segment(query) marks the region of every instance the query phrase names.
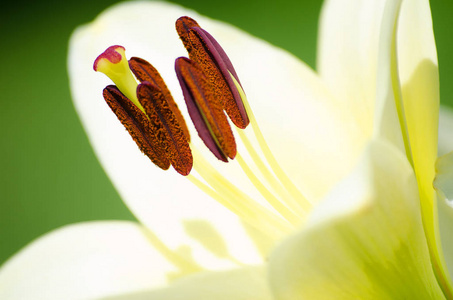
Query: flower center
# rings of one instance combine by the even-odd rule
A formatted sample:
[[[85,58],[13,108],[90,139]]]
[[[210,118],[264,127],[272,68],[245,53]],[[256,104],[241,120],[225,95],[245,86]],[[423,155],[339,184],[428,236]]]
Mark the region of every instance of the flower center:
[[[175,69],[183,94],[190,117],[202,141],[218,160],[225,162],[235,159],[246,176],[263,198],[255,200],[222,175],[201,153],[192,143],[185,121],[163,79],[152,65],[143,59],[134,57],[127,61],[124,46],[111,46],[94,61],[94,70],[105,73],[117,86],[106,86],[103,93],[104,99],[125,127],[140,149],[156,165],[164,170],[168,169],[171,164],[177,172],[185,176],[199,188],[254,227],[276,238],[281,236],[302,222],[311,208],[310,204],[280,167],[269,148],[259,128],[232,63],[218,42],[194,20],[188,17],[181,17],[176,22],[176,29],[189,54],[189,58],[180,57],[175,60]],[[236,127],[236,131],[247,153],[246,159],[238,153],[235,139],[224,110]],[[249,138],[250,134],[258,146],[254,146]],[[244,130],[251,123],[251,130]],[[192,167],[196,175],[191,173]]]

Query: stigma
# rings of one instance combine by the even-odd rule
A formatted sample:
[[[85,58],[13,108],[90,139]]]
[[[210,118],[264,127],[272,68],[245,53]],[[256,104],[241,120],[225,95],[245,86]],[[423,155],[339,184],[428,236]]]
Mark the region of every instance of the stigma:
[[[132,103],[143,112],[145,111],[138,101],[136,94],[137,83],[129,68],[128,62],[125,56],[125,49],[123,46],[115,45],[107,48],[103,53],[98,56],[94,62],[93,67],[95,71],[104,73],[114,82],[117,87]]]
[[[157,166],[167,171],[171,164],[177,172],[183,175],[189,175],[193,165],[193,159],[190,144],[190,133],[183,116],[159,72],[147,61],[141,58],[133,57],[127,60],[124,46],[115,45],[109,47],[95,59],[93,69],[106,75],[116,84],[107,86],[102,93],[105,101],[126,129],[139,148]],[[235,158],[237,151],[236,142],[225,112],[237,127],[244,129],[250,123],[243,101],[245,96],[236,73],[228,57],[216,40],[195,21],[188,17],[181,17],[176,22],[176,29],[190,57],[178,57],[175,62],[176,75],[180,84],[190,118],[199,136],[206,146],[218,160],[225,162]]]

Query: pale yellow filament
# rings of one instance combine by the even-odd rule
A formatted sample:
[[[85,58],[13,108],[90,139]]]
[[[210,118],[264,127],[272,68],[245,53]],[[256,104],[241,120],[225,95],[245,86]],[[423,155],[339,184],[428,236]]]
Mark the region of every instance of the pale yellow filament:
[[[264,231],[274,236],[281,236],[281,234],[289,232],[293,226],[285,219],[274,213],[249,197],[248,195],[241,191],[233,184],[218,172],[215,169],[210,163],[205,160],[195,147],[191,145],[192,150],[195,158],[194,163],[194,170],[207,182],[209,186],[205,184],[192,175],[187,177],[198,187],[221,204],[237,215],[250,225],[256,228]]]
[[[299,224],[302,219],[298,216],[291,210],[276,198],[261,182],[252,171],[242,157],[238,153],[235,159],[236,159],[244,172],[255,187],[271,206],[288,221],[295,225]]]
[[[288,195],[287,190],[284,189],[281,184],[274,176],[272,173],[264,163],[258,154],[255,150],[247,136],[243,130],[237,128],[237,132],[241,139],[247,151],[260,172],[264,177],[267,182],[272,188],[279,196],[288,207],[301,217],[303,217],[307,214],[306,208],[302,207],[302,206],[298,198],[293,198],[292,195]]]
[[[239,135],[251,159],[272,190],[276,193],[277,197],[260,181],[244,158],[238,153],[236,158],[244,173],[257,190],[264,198],[271,207],[267,208],[247,195],[228,180],[213,167],[200,153],[192,143],[191,148],[195,157],[193,168],[203,180],[192,174],[186,177],[201,190],[249,224],[275,238],[280,237],[302,222],[311,208],[311,204],[307,200],[286,175],[271,152],[257,123],[253,113],[242,89],[234,77],[231,76],[238,89],[250,120],[254,135],[260,147],[262,154],[266,160],[266,164],[252,145],[245,132],[238,130]],[[269,164],[271,170],[267,169]]]
[[[240,94],[250,121],[253,131],[263,154],[271,168],[274,172],[279,180],[282,184],[295,199],[299,199],[301,205],[305,211],[311,211],[311,204],[303,195],[292,182],[286,174],[282,169],[276,160],[269,148],[260,129],[253,113],[245,95],[240,85],[234,77],[229,73],[238,90]]]

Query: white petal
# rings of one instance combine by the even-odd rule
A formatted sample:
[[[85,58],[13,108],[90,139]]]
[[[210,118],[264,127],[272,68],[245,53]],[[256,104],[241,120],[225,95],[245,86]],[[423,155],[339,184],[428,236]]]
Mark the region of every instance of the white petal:
[[[417,184],[411,167],[404,156],[390,144],[375,141],[370,146],[362,162],[354,172],[330,193],[326,200],[316,207],[306,227],[280,245],[272,255],[270,261],[270,270],[271,286],[278,300],[293,299],[444,299],[431,267],[430,258],[420,216]]]
[[[381,28],[379,35],[377,76],[374,121],[374,135],[380,138],[388,140],[403,152],[407,151],[404,145],[409,143],[407,139],[407,131],[402,101],[398,75],[397,62],[393,59],[396,55],[396,28],[401,5],[401,1],[386,1],[383,14]]]
[[[453,111],[451,108],[443,106],[440,110],[439,119],[438,145],[438,156],[441,156],[453,150]]]
[[[421,135],[417,126],[431,132],[436,119],[436,96],[438,92],[437,79],[437,62],[428,0],[403,1],[400,17],[396,24],[401,1],[381,1],[375,0],[335,1],[326,1],[323,7],[320,26],[318,62],[319,73],[337,98],[354,103],[351,108],[365,131],[370,135],[374,126],[381,134],[401,147],[400,125],[395,115],[395,99],[400,106],[402,92],[405,105],[416,103],[406,109],[409,125],[403,119],[401,126],[405,132],[408,125],[410,131],[417,132],[410,136],[415,139]],[[393,43],[393,33],[397,24],[397,44]],[[392,53],[398,49],[396,61],[392,62]],[[400,76],[403,90],[399,91],[398,76]],[[434,72],[432,67],[426,61],[434,62]],[[435,139],[437,135],[430,134],[431,138]],[[423,98],[420,102],[413,98]],[[428,148],[433,144],[430,139]],[[416,70],[418,77],[413,77]],[[424,83],[421,78],[428,78]],[[405,110],[401,110],[403,118]],[[414,111],[414,106],[420,111]],[[414,143],[421,143],[417,139]],[[415,155],[419,154],[418,148]],[[414,118],[417,122],[411,122]]]
[[[352,1],[344,0],[335,1],[331,0],[325,2],[322,11],[319,33],[318,68],[321,77],[339,102],[347,103],[356,122],[362,131],[362,138],[369,139],[374,135],[392,142],[404,152],[404,145],[398,113],[395,103],[401,99],[398,81],[397,66],[392,57],[396,52],[394,32],[399,13],[401,1],[356,0]]]
[[[40,299],[45,300],[97,299],[103,297],[133,292],[160,286],[168,282],[168,278],[174,276],[182,271],[165,258],[164,251],[151,241],[152,234],[143,227],[135,223],[123,221],[99,221],[66,226],[56,230],[38,239],[20,251],[4,264],[0,270],[0,299],[5,300],[11,299],[18,300]]]
[[[172,300],[233,300],[269,300],[273,299],[269,289],[266,274],[264,268],[245,268],[241,269],[223,272],[209,272],[201,273],[187,277],[177,281],[168,287],[160,290],[154,290],[108,298],[110,300]]]
[[[224,239],[229,254],[242,262],[255,263],[261,260],[243,229],[239,219],[200,191],[184,178],[172,171],[163,172],[155,167],[143,156],[102,99],[101,89],[110,82],[102,75],[92,71],[92,63],[97,55],[114,43],[125,46],[129,55],[142,57],[150,61],[161,73],[177,101],[182,100],[180,89],[173,71],[174,58],[186,54],[174,30],[174,22],[179,16],[188,15],[193,17],[220,42],[231,58],[264,133],[269,138],[270,146],[297,185],[311,198],[316,199],[325,194],[327,190],[351,169],[365,142],[360,129],[356,124],[347,103],[338,103],[333,100],[312,70],[289,54],[228,25],[200,16],[194,12],[171,4],[153,1],[149,2],[129,2],[112,7],[97,18],[92,24],[78,29],[71,39],[69,58],[69,71],[74,102],[95,151],[107,173],[129,207],[141,222],[152,229],[170,248],[175,249],[183,245],[191,247],[194,258],[207,268],[232,267],[231,261],[224,257],[220,259],[188,235],[181,221],[203,221]],[[261,199],[258,193],[251,188],[247,178],[239,171],[236,163],[225,165],[211,159],[211,163],[224,174],[235,174],[229,179],[254,197]],[[192,132],[194,144],[200,147],[199,138]],[[184,104],[180,103],[180,107],[185,114]]]
[[[355,110],[355,115],[365,130],[371,136],[372,129],[376,90],[376,78],[378,62],[377,63],[381,27],[386,1],[370,0],[328,0],[324,2],[321,14],[319,32],[318,58],[317,65],[319,74],[329,87],[334,95],[341,101],[352,103],[351,109]]]
[[[439,200],[438,201],[439,219],[441,240],[446,261],[450,274],[453,274],[453,236],[450,231],[453,227],[453,152],[452,152],[439,158],[436,164],[436,178],[434,182],[434,185],[436,189]]]

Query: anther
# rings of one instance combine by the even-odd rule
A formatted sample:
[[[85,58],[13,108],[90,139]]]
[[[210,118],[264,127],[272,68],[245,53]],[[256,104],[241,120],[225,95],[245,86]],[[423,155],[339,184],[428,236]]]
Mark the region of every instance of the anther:
[[[221,103],[216,99],[211,84],[207,79],[203,72],[197,64],[189,59],[181,57],[176,59],[175,66],[176,73],[181,86],[188,110],[190,116],[200,137],[213,154],[220,160],[227,162],[229,158],[233,159],[236,155],[236,144],[232,132],[225,115]]]
[[[142,152],[149,157],[152,162],[159,167],[166,170],[170,167],[170,162],[165,154],[158,136],[152,129],[152,124],[146,115],[139,109],[115,86],[110,85],[103,89],[103,97],[109,106],[126,129]]]
[[[200,27],[196,21],[188,17],[181,17],[176,22],[176,29],[191,59],[198,63],[205,74],[215,89],[216,98],[222,103],[223,107],[235,125],[243,129],[250,123],[239,89],[244,94],[237,75],[231,62],[223,49],[215,39],[206,31]],[[240,85],[235,85],[235,80]]]
[[[169,107],[175,116],[179,125],[183,131],[187,139],[190,143],[190,134],[188,128],[182,115],[167,86],[157,70],[150,63],[143,59],[136,57],[132,57],[129,61],[129,66],[132,71],[137,79],[141,82],[147,81],[153,84],[158,87],[161,91]]]
[[[193,19],[189,17],[185,16],[178,18],[175,24],[176,29],[179,36],[184,46],[188,52],[190,57],[193,50],[192,47],[192,43],[189,38],[189,32],[191,28],[198,27],[200,28],[199,24]]]
[[[177,172],[185,176],[190,173],[193,163],[192,155],[187,138],[182,129],[176,116],[170,107],[164,94],[160,88],[154,84],[144,80],[137,88],[137,95],[140,102],[144,108],[150,122],[152,130],[156,135],[163,149],[172,165]]]

